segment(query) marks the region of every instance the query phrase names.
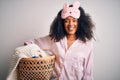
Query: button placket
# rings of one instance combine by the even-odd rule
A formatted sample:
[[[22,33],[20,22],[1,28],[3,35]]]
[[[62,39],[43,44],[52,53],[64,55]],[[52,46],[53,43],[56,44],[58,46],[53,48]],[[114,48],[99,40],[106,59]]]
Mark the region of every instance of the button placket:
[[[60,80],[63,80],[62,74],[64,69],[64,66],[68,56],[69,52],[69,51],[68,49],[64,56],[64,60],[62,61],[61,62],[61,69],[60,76]]]

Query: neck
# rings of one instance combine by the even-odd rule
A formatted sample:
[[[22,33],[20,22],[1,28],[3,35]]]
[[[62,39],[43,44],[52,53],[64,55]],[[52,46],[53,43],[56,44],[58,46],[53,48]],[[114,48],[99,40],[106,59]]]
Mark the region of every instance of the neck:
[[[77,39],[75,35],[67,35],[67,40],[69,40],[73,41]]]

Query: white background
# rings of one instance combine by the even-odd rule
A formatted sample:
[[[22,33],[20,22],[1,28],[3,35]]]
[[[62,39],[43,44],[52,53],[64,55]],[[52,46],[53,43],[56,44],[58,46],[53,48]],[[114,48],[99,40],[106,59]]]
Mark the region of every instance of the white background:
[[[59,10],[63,7],[64,2],[69,2],[70,4],[74,2],[74,0],[0,0],[0,80],[5,80],[6,76],[8,75],[8,71],[10,64],[10,60],[15,48],[23,45],[24,41],[35,38],[44,36],[48,34],[49,32],[50,25],[53,20],[57,14]],[[81,5],[85,10],[86,12],[90,14],[94,22],[96,27],[95,31],[95,35],[96,41],[94,41],[94,80],[120,80],[120,57],[120,40],[119,42],[120,36],[119,37],[120,32],[119,30],[120,24],[120,0],[79,0]]]

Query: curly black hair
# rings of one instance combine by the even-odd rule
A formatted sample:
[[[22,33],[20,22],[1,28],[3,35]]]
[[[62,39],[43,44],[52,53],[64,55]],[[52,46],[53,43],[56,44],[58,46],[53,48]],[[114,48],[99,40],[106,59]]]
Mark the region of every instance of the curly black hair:
[[[85,13],[84,9],[81,7],[79,7],[80,13],[80,18],[78,20],[78,30],[77,28],[76,35],[77,39],[79,39],[83,41],[84,42],[88,41],[86,40],[92,40],[90,39],[94,38],[93,33],[93,29],[94,25],[92,21],[90,16],[88,15],[90,14]],[[53,22],[52,23],[50,27],[49,37],[50,35],[51,39],[55,39],[53,40],[57,42],[59,41],[65,37],[66,36],[66,32],[64,28],[64,19],[61,18],[61,14],[62,10],[60,10],[57,15]]]

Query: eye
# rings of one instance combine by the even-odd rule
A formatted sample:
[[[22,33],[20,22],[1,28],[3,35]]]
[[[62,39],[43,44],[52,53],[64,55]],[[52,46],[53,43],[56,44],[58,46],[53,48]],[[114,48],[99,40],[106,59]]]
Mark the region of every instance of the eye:
[[[69,21],[70,20],[66,19],[65,18],[64,23],[68,23]]]
[[[77,22],[77,19],[73,19],[73,22]]]

